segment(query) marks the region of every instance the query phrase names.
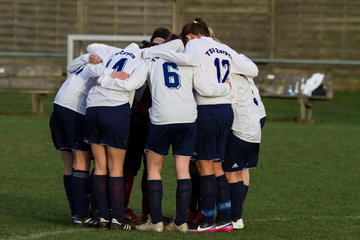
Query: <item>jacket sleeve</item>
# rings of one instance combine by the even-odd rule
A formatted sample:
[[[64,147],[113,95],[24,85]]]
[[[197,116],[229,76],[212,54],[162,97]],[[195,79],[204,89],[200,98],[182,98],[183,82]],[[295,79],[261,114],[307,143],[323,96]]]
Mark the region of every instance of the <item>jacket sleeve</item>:
[[[111,46],[104,44],[94,43],[87,46],[87,52],[90,53],[98,55],[102,60],[106,60],[107,59],[111,56],[117,52],[122,50],[122,49]]]
[[[233,58],[232,59],[232,73],[237,74],[241,74],[245,76],[254,78],[255,77],[258,75],[258,68],[254,62],[244,55],[242,54],[237,54],[234,50],[234,54],[232,54]]]
[[[73,73],[81,67],[88,63],[89,63],[89,59],[91,54],[89,53],[80,56],[74,59],[68,64],[67,69],[68,72]]]
[[[185,52],[181,51],[178,51],[173,47],[165,44],[169,44],[173,42],[178,42],[178,44],[182,44],[181,40],[175,40],[161,45],[160,45],[149,48],[143,50],[143,58],[148,58],[159,57],[168,61],[170,61],[183,66],[200,66],[200,58],[197,50],[190,41],[187,45],[185,49]],[[181,50],[181,46],[180,48],[177,50]]]
[[[88,70],[89,76],[93,78],[102,77],[111,77],[111,72],[112,74],[113,69],[110,69],[106,68],[101,64],[88,64]]]
[[[145,82],[147,78],[148,72],[148,66],[146,62],[144,62],[132,73],[128,79],[124,80],[115,79],[108,76],[102,77],[99,78],[97,82],[104,88],[123,91],[131,91],[140,88]]]

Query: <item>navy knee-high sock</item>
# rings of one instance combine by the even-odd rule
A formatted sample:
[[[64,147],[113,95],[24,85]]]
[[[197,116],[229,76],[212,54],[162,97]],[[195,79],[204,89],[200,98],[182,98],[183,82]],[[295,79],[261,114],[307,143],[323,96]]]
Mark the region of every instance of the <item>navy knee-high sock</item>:
[[[89,215],[89,202],[87,197],[88,193],[89,177],[89,171],[74,170],[72,174],[72,193],[74,204],[75,209],[77,217],[82,218],[88,217]]]
[[[244,181],[240,181],[239,184],[240,188],[240,192],[241,196],[240,195],[241,200],[239,208],[237,214],[237,219],[238,219],[242,218],[243,206],[245,199],[246,192],[244,183],[242,182]]]
[[[108,220],[110,219],[109,208],[107,184],[107,175],[94,175],[93,180],[93,188],[96,201],[97,204],[100,212],[100,217]]]
[[[128,208],[130,200],[132,190],[134,181],[134,177],[135,177],[134,173],[133,173],[129,171],[124,171],[124,207],[127,208]]]
[[[192,185],[192,189],[191,198],[189,206],[189,211],[196,213],[199,209],[199,203],[200,195],[199,197],[200,181],[200,175],[196,172],[190,172],[191,179]]]
[[[142,199],[142,213],[146,215],[150,214],[150,210],[148,198],[147,183],[147,171],[148,170],[144,169],[141,181],[141,185]]]
[[[115,218],[118,222],[122,223],[124,220],[124,178],[122,177],[109,177],[109,183],[108,181],[109,187],[109,193],[110,201],[112,209],[112,218]]]
[[[147,183],[148,194],[148,198],[150,210],[151,222],[154,224],[158,223],[158,222],[162,221],[162,197],[163,193],[162,182],[161,180],[148,180]]]
[[[226,175],[222,175],[216,178],[217,184],[217,207],[219,215],[219,221],[228,222],[230,222],[231,218],[231,207],[230,194],[229,185],[225,176]]]
[[[93,169],[89,177],[89,188],[90,200],[89,198],[90,203],[91,215],[93,216],[98,208],[95,197],[93,185],[94,185],[94,170],[96,169]]]
[[[176,225],[180,225],[186,222],[187,212],[189,208],[189,204],[190,202],[192,189],[191,180],[189,179],[180,179],[182,180],[177,180],[176,199],[176,217],[174,221]]]
[[[70,208],[71,212],[71,216],[74,216],[76,214],[72,198],[72,194],[71,183],[72,176],[70,175],[63,175],[63,183],[65,191]]]
[[[240,182],[237,182],[229,184],[230,191],[231,207],[231,220],[235,222],[236,221],[237,221],[239,217],[238,215],[240,207],[242,207],[242,203],[243,199],[242,195],[242,190],[240,186]]]
[[[207,175],[205,176],[200,176],[200,196],[202,200],[202,207],[203,219],[204,223],[206,223],[210,225],[213,225],[214,221],[216,200],[217,192],[217,187],[215,175]]]
[[[244,184],[244,200],[242,201],[245,201],[245,197],[246,198],[249,187],[250,186],[248,186]]]

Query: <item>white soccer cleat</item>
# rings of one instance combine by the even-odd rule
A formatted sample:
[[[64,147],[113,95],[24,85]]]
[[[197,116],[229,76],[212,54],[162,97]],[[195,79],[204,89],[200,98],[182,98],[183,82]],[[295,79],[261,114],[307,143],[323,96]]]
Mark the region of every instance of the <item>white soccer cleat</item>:
[[[187,223],[184,223],[178,226],[179,225],[176,225],[173,221],[166,226],[165,227],[165,231],[177,231],[185,233],[188,231],[188,227]]]
[[[233,226],[234,231],[235,230],[239,230],[244,229],[244,223],[242,218],[238,219],[236,222],[232,222]]]
[[[140,231],[149,231],[162,232],[164,231],[164,227],[163,222],[159,222],[155,224],[151,223],[151,219],[149,219],[146,223],[136,226],[136,229]]]

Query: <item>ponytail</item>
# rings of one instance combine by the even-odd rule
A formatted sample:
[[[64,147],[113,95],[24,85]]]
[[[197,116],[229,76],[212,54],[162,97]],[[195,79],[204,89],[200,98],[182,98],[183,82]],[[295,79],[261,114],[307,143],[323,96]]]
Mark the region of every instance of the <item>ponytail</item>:
[[[195,18],[192,22],[188,23],[185,25],[184,26],[181,33],[182,36],[187,36],[185,35],[191,34],[203,36],[209,37],[210,35],[209,29],[208,28],[206,24],[203,20],[202,18]]]

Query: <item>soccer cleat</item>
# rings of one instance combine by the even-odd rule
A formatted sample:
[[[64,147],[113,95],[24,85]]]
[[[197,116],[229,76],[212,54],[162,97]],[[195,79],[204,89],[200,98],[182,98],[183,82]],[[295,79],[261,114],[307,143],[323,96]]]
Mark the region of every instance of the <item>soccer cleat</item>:
[[[202,211],[198,211],[194,219],[193,220],[194,225],[195,224],[199,224],[201,221],[203,216]]]
[[[123,230],[127,231],[132,229],[131,225],[128,224],[124,222],[122,223],[118,222],[117,220],[113,218],[111,221],[110,228],[112,229],[116,229]]]
[[[172,218],[171,217],[163,216],[162,217],[162,222],[165,224],[169,224],[172,220]]]
[[[187,223],[184,223],[178,226],[179,225],[176,225],[173,221],[166,226],[165,227],[165,231],[177,231],[185,233],[188,232],[188,227]]]
[[[133,222],[138,222],[142,220],[142,216],[138,216],[134,214],[132,210],[130,208],[126,208],[124,211],[124,216],[125,220]]]
[[[150,218],[149,214],[146,214],[144,213],[140,215],[140,219],[142,220],[139,220],[145,222]]]
[[[200,225],[195,225],[189,228],[188,232],[192,233],[209,232],[216,232],[216,228],[214,224],[211,225],[206,223],[200,223]]]
[[[244,229],[244,223],[242,218],[238,219],[237,221],[233,222],[232,221],[233,227],[233,229],[238,230]]]
[[[97,209],[90,209],[90,216],[95,219],[100,219],[100,211]]]
[[[164,231],[164,227],[163,222],[159,222],[155,224],[151,223],[151,219],[149,218],[147,222],[143,224],[136,226],[136,229],[140,231],[149,231],[162,232]]]
[[[196,215],[196,212],[188,211],[187,216],[187,221],[188,223],[192,223]]]
[[[103,229],[108,229],[110,226],[110,221],[106,219],[102,218],[100,218],[98,226],[98,228]]]
[[[216,223],[215,228],[217,232],[223,231],[226,232],[230,232],[234,229],[233,228],[232,222],[218,222],[220,223]]]
[[[98,223],[98,221],[90,217],[89,217],[82,219],[76,216],[72,217],[72,223],[77,226],[88,227],[97,227]]]

